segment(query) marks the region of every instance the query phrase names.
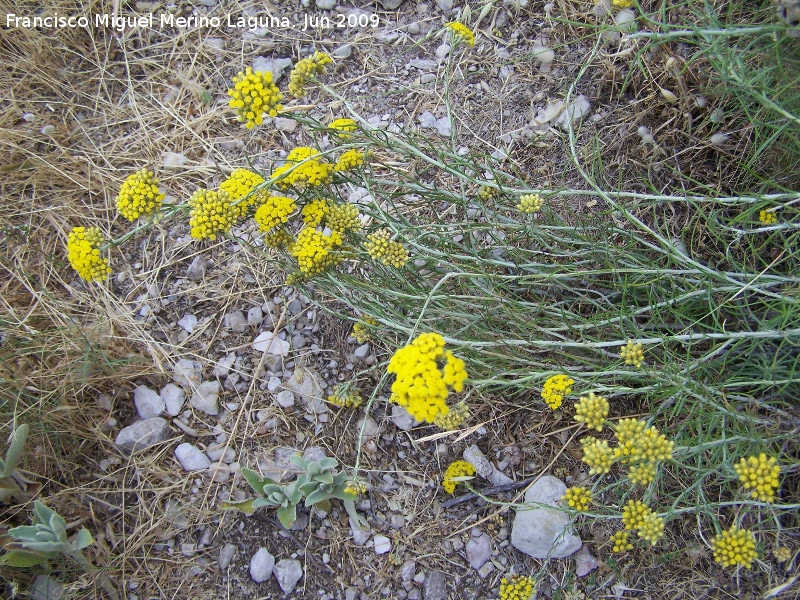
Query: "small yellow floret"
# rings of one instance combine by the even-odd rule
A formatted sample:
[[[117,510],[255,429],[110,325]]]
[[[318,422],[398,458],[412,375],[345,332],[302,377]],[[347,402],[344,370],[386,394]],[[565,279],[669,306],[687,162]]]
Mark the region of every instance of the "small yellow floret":
[[[206,239],[215,240],[218,234],[228,232],[236,220],[236,211],[232,205],[228,193],[224,191],[214,191],[199,189],[189,198],[191,236],[196,239]]]
[[[358,389],[354,389],[351,384],[340,384],[335,387],[332,395],[328,396],[327,401],[337,406],[344,408],[356,408],[361,405],[363,399]]]
[[[615,533],[611,536],[610,541],[613,542],[613,552],[618,553],[633,549],[633,546],[629,539],[629,531],[623,530]]]
[[[331,204],[325,219],[326,225],[332,230],[337,231],[343,234],[349,232],[356,232],[360,230],[362,225],[359,215],[358,207],[350,203],[345,203],[341,204]]]
[[[442,482],[442,486],[448,493],[453,494],[456,486],[460,481],[454,481],[454,478],[474,475],[476,471],[474,466],[467,461],[459,460],[460,461],[455,461],[449,465],[444,475]]]
[[[362,320],[354,324],[352,331],[352,334],[361,345],[372,339],[370,326],[377,326],[377,320],[369,316],[364,316]]]
[[[526,195],[521,195],[517,207],[521,212],[530,214],[538,212],[541,208],[543,204],[543,198],[538,194],[530,194]]]
[[[297,98],[304,96],[306,92],[305,88],[312,79],[325,74],[327,65],[333,63],[332,59],[328,54],[316,51],[313,55],[299,61],[291,72],[290,76],[288,89],[290,94]]]
[[[780,468],[775,457],[768,457],[764,452],[757,456],[751,456],[747,458],[743,458],[735,465],[735,469],[745,489],[752,490],[751,496],[759,501],[770,502],[774,500],[775,492],[779,485]]]
[[[96,227],[85,228],[81,227],[74,227],[68,236],[67,247],[67,253],[70,264],[80,277],[88,281],[105,280],[111,272],[107,259],[102,257],[100,247],[105,241],[100,229]]]
[[[643,347],[642,343],[638,343],[634,344],[634,341],[628,340],[627,344],[621,347],[620,354],[626,365],[632,365],[638,368],[642,367],[644,354],[643,353]]]
[[[580,442],[583,448],[583,454],[582,461],[590,467],[589,474],[604,474],[609,472],[614,459],[614,451],[609,446],[608,441],[590,437],[584,437]]]
[[[220,190],[227,192],[231,200],[232,205],[236,213],[236,220],[244,218],[252,206],[263,203],[267,196],[266,190],[255,191],[256,187],[265,182],[264,178],[257,174],[246,169],[236,169],[229,177],[220,184]]]
[[[348,118],[342,118],[332,121],[327,127],[343,139],[349,138],[351,133],[355,132],[359,128],[355,120]]]
[[[601,396],[597,396],[592,392],[587,396],[581,397],[579,401],[575,406],[576,413],[574,419],[579,422],[584,423],[590,429],[601,431],[604,424],[608,416],[610,407],[607,399]]]
[[[281,102],[283,97],[278,88],[273,82],[272,75],[269,71],[254,73],[249,66],[245,72],[239,72],[237,76],[233,78],[233,88],[228,90],[228,94],[231,98],[228,105],[236,111],[238,120],[245,123],[246,127],[249,129],[262,124],[265,115],[275,117],[282,108]]]
[[[562,499],[567,502],[568,506],[578,511],[583,511],[587,509],[592,500],[592,495],[590,489],[583,487],[574,486],[567,489]]]
[[[254,215],[254,219],[258,224],[261,231],[271,233],[274,228],[282,224],[287,223],[291,214],[295,212],[296,206],[294,199],[281,196],[269,196],[259,207]]]
[[[561,406],[564,398],[571,393],[574,380],[566,375],[560,374],[552,376],[546,380],[541,394],[543,399],[551,409],[556,410]]]
[[[730,529],[719,534],[711,541],[711,545],[715,562],[720,563],[723,567],[736,566],[742,566],[749,570],[753,561],[757,556],[755,536],[748,530],[732,526]]]
[[[469,417],[469,409],[465,402],[463,401],[452,406],[447,414],[439,414],[434,420],[434,424],[438,427],[446,431],[458,429]]]
[[[391,235],[386,229],[367,235],[367,241],[364,246],[370,257],[381,262],[386,265],[396,268],[400,268],[405,265],[408,260],[409,256],[408,252],[402,244],[390,239]]]
[[[475,33],[463,24],[458,22],[451,22],[446,24],[446,27],[450,30],[454,44],[463,43],[470,47],[474,46],[475,40]]]
[[[534,581],[531,577],[515,574],[508,577],[502,577],[499,590],[499,600],[529,600],[533,594],[534,590]]]
[[[330,204],[325,200],[317,199],[304,206],[301,214],[304,222],[309,226],[314,227],[320,225],[330,210]]]
[[[131,221],[143,216],[148,216],[157,212],[160,208],[165,195],[158,190],[158,181],[152,172],[146,169],[141,170],[127,177],[123,183],[116,201],[118,210],[123,217]]]
[[[777,224],[777,216],[775,211],[761,210],[759,214],[759,220],[762,224],[767,225]]]

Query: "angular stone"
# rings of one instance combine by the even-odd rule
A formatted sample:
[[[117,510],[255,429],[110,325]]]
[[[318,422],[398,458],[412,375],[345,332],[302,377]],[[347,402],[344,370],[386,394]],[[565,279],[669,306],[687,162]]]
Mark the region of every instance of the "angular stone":
[[[176,447],[175,452],[176,457],[185,471],[195,471],[208,469],[211,462],[204,452],[192,444],[184,442]]]
[[[177,324],[189,333],[191,334],[196,326],[198,322],[198,320],[196,316],[192,314],[185,314],[178,322]]]
[[[115,444],[122,449],[131,452],[144,449],[166,440],[170,434],[170,430],[168,422],[164,419],[159,417],[155,417],[149,419],[137,421],[127,427],[123,428],[116,437]]]
[[[470,566],[474,569],[480,569],[487,560],[491,557],[492,553],[491,538],[484,533],[480,533],[480,535],[471,537],[466,544],[466,556]]]
[[[202,366],[199,362],[188,359],[181,359],[174,365],[173,380],[178,384],[187,387],[194,387],[200,384],[202,377]]]
[[[276,395],[276,401],[281,407],[286,408],[293,407],[295,403],[295,398],[294,393],[288,390],[284,390]]]
[[[220,550],[218,558],[218,564],[221,571],[225,572],[232,561],[237,549],[234,544],[228,543]]]
[[[404,407],[397,405],[392,406],[391,418],[392,422],[400,429],[406,431],[411,429],[419,423]]]
[[[284,386],[298,397],[305,407],[308,412],[315,414],[323,414],[328,412],[328,408],[324,401],[324,391],[320,384],[320,378],[314,370],[305,368],[297,368],[291,378],[285,382]]]
[[[172,383],[170,383],[161,388],[160,395],[164,402],[167,414],[171,416],[177,416],[182,410],[185,400],[185,393],[182,388]]]
[[[277,334],[273,335],[273,331],[265,331],[260,334],[253,340],[252,345],[255,350],[277,356],[284,357],[288,355],[291,346],[288,342],[279,338]]]
[[[206,273],[207,267],[206,261],[200,256],[196,256],[187,269],[186,276],[190,281],[200,281],[204,279]]]
[[[373,547],[376,554],[380,555],[388,553],[391,549],[391,541],[386,536],[380,535],[376,535],[373,540]]]
[[[273,573],[275,565],[275,558],[267,549],[262,547],[255,553],[251,559],[249,569],[250,575],[253,580],[258,583],[263,582],[270,578]]]
[[[141,419],[149,419],[157,416],[164,412],[165,408],[165,403],[161,396],[153,390],[145,386],[141,385],[134,389],[134,401],[138,414]]]
[[[446,579],[442,571],[429,571],[425,578],[423,587],[424,593],[424,600],[447,600],[447,594]]]
[[[223,319],[224,326],[237,333],[242,333],[246,331],[248,327],[247,319],[242,311],[234,311],[234,312],[226,314]]]
[[[302,565],[299,560],[289,559],[283,559],[275,565],[273,572],[281,588],[285,594],[289,594],[294,590],[297,583],[303,576],[303,572]]]
[[[201,383],[194,392],[190,400],[192,407],[205,413],[214,416],[219,413],[218,402],[220,387],[219,382],[215,380]]]

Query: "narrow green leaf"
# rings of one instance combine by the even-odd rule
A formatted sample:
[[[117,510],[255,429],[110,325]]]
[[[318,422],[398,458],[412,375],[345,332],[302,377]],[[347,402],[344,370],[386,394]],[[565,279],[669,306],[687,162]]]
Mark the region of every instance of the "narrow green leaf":
[[[255,509],[253,506],[253,504],[256,499],[250,499],[245,501],[235,502],[222,502],[220,505],[223,510],[239,510],[243,512],[248,515],[252,515]]]

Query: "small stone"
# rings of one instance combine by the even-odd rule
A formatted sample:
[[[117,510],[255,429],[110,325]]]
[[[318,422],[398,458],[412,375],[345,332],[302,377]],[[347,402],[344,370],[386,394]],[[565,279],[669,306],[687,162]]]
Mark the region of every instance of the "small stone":
[[[448,43],[442,43],[437,47],[435,51],[435,55],[441,60],[443,59],[450,53],[451,47]]]
[[[298,315],[302,312],[303,308],[302,304],[299,299],[294,299],[288,304],[287,309],[290,314],[294,316]]]
[[[324,400],[325,396],[320,381],[320,377],[315,370],[307,368],[297,368],[290,379],[285,382],[285,387],[294,392],[296,397],[301,401],[307,411],[316,415],[320,415],[328,412],[328,408]]]
[[[356,425],[356,430],[363,439],[365,441],[375,439],[380,432],[380,428],[377,422],[368,413],[361,419],[359,419]]]
[[[411,429],[419,423],[404,407],[397,405],[392,405],[391,420],[399,429],[407,431]]]
[[[205,38],[204,44],[210,48],[217,53],[224,51],[225,45],[225,41],[221,38]]]
[[[276,395],[276,401],[281,407],[285,408],[289,408],[295,406],[295,398],[294,393],[288,390],[284,390]]]
[[[231,352],[223,358],[219,359],[212,370],[212,376],[222,378],[227,376],[236,360],[236,354]]]
[[[380,555],[388,553],[391,549],[391,541],[386,537],[382,535],[376,535],[373,540],[374,550],[376,554]]]
[[[264,316],[262,311],[260,307],[256,306],[249,309],[247,315],[247,322],[249,326],[256,328],[260,326],[263,320]]]
[[[478,574],[482,579],[486,579],[495,569],[495,565],[491,562],[486,562],[477,570]]]
[[[97,405],[102,409],[106,411],[111,411],[113,408],[113,396],[107,393],[100,393],[96,399]]]
[[[224,326],[237,333],[242,333],[246,331],[248,326],[247,319],[242,311],[235,311],[225,315],[223,320]]]
[[[218,558],[218,564],[221,571],[225,572],[232,561],[237,549],[234,544],[228,543],[220,550]]]
[[[270,354],[275,356],[284,357],[288,356],[291,345],[284,340],[281,340],[277,335],[270,331],[260,333],[253,341],[252,345],[255,350],[261,352]]]
[[[345,600],[358,600],[360,596],[359,589],[350,587],[345,589]]]
[[[33,585],[30,590],[30,596],[31,600],[61,600],[64,596],[64,587],[59,581],[44,574],[40,574],[35,579]]]
[[[196,471],[208,469],[211,462],[204,452],[190,443],[184,442],[175,448],[175,455],[178,460],[185,471]]]
[[[454,2],[453,0],[435,0],[436,5],[443,13],[448,13],[452,10]]]
[[[585,545],[575,554],[576,566],[576,575],[579,577],[584,577],[589,574],[592,570],[597,569],[599,565],[598,559],[592,555]]]
[[[269,380],[267,384],[267,390],[272,392],[278,389],[281,385],[281,381],[277,376],[272,376]]]
[[[276,117],[274,120],[274,125],[276,129],[283,132],[290,133],[294,132],[298,124],[296,120],[283,117]]]
[[[141,385],[134,389],[134,401],[138,414],[141,419],[149,419],[157,416],[164,412],[165,408],[165,402],[158,393],[145,386]]]
[[[370,349],[369,343],[365,343],[355,349],[353,353],[356,358],[362,360],[366,358],[369,353]]]
[[[178,325],[191,334],[196,326],[198,322],[198,320],[196,316],[192,314],[186,314],[178,321]]]
[[[229,466],[226,464],[218,462],[214,462],[209,465],[208,470],[208,474],[212,481],[219,483],[224,483],[229,480],[231,475]]]
[[[180,547],[181,548],[181,552],[184,556],[189,557],[193,556],[197,550],[197,544],[191,543],[182,543]]]
[[[369,539],[371,532],[369,528],[365,528],[358,524],[351,518],[349,518],[349,522],[353,541],[357,546],[364,546]]]
[[[449,137],[452,131],[450,117],[445,116],[437,119],[435,126],[439,134],[444,137]]]
[[[301,349],[305,347],[307,343],[306,339],[302,334],[297,334],[292,337],[292,346],[296,349]]]
[[[423,587],[424,595],[424,600],[447,600],[447,595],[446,580],[444,574],[439,571],[430,571],[425,578]]]
[[[263,72],[270,72],[273,76],[273,80],[276,84],[281,79],[285,70],[293,64],[291,58],[283,58],[273,59],[261,56],[260,56],[253,59],[252,68],[254,73]]]
[[[491,538],[482,532],[478,537],[473,536],[466,544],[466,556],[470,566],[474,569],[480,569],[492,555]]]
[[[185,400],[185,393],[183,389],[173,383],[169,383],[161,389],[160,394],[161,397],[164,402],[167,414],[174,417],[181,413]]]
[[[343,59],[350,57],[352,53],[352,44],[346,44],[334,49],[332,55],[338,58]]]
[[[190,403],[192,407],[205,413],[214,416],[219,413],[218,400],[220,390],[220,386],[219,382],[215,380],[201,383],[197,388],[190,399]]]
[[[386,10],[395,10],[401,6],[404,0],[379,0],[382,7]]]
[[[290,594],[294,589],[297,583],[303,575],[302,565],[299,560],[289,559],[283,559],[274,566],[274,574],[281,588],[285,594]]]
[[[435,74],[431,73],[426,73],[421,75],[420,79],[420,83],[423,84],[431,83],[435,81],[436,81],[437,77]]]
[[[315,4],[317,8],[324,10],[332,10],[336,5],[336,0],[315,0]]]
[[[272,576],[275,565],[275,558],[267,549],[262,547],[255,553],[251,559],[249,569],[250,575],[253,580],[258,583],[264,582]]]
[[[174,365],[173,380],[178,384],[187,387],[195,387],[200,384],[202,377],[202,366],[199,362],[188,359],[181,359]]]
[[[206,261],[200,256],[196,256],[187,269],[186,276],[190,281],[200,281],[204,279],[206,273],[207,267]]]
[[[173,168],[182,167],[186,165],[190,160],[184,155],[180,153],[170,152],[166,152],[162,159],[162,166],[166,168]]]
[[[416,564],[414,560],[408,560],[403,563],[400,570],[401,580],[406,583],[411,582],[413,579],[415,574]]]
[[[415,21],[416,22],[413,22],[407,26],[407,32],[412,35],[416,35],[420,33],[420,27],[419,22]]]
[[[168,422],[164,419],[159,417],[155,417],[149,419],[137,421],[120,431],[115,440],[115,444],[122,449],[131,452],[148,448],[158,443],[165,441],[170,436],[170,430]]]
[[[465,449],[463,453],[464,459],[472,464],[475,468],[478,475],[489,481],[495,486],[507,484],[513,481],[504,474],[499,471],[483,454],[476,444]]]

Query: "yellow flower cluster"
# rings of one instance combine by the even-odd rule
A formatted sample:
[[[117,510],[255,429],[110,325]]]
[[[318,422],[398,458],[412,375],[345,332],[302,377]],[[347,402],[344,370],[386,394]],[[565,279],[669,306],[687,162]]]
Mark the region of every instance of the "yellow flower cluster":
[[[617,553],[626,551],[631,550],[633,546],[629,539],[629,531],[623,530],[615,533],[611,536],[610,541],[613,542],[613,552]]]
[[[517,208],[522,212],[530,214],[538,212],[541,208],[543,204],[543,198],[538,194],[530,194],[526,195],[521,195],[519,203],[517,204]]]
[[[592,495],[590,490],[584,487],[574,486],[567,489],[562,499],[567,502],[568,506],[578,511],[583,511],[587,509],[592,500]]]
[[[384,265],[400,268],[405,265],[409,257],[409,253],[401,243],[390,240],[390,233],[386,230],[382,230],[367,236],[368,241],[363,245],[371,258],[381,261]]]
[[[153,214],[159,210],[165,194],[158,192],[158,181],[152,172],[145,168],[127,177],[121,186],[116,202],[119,213],[131,222],[142,216],[147,216]]]
[[[362,320],[354,324],[352,332],[353,335],[360,344],[363,344],[371,339],[371,331],[368,326],[377,326],[377,320],[369,316],[364,316]]]
[[[633,483],[645,486],[652,482],[655,478],[657,468],[656,463],[647,461],[645,462],[640,462],[633,465],[629,468],[628,475],[629,480]]]
[[[499,600],[530,600],[534,590],[534,582],[531,577],[514,574],[508,578],[502,577],[499,590]]]
[[[642,367],[644,356],[642,343],[635,343],[631,340],[628,340],[627,344],[621,347],[620,354],[626,365],[632,365],[638,368]]]
[[[470,47],[474,46],[475,40],[475,35],[470,29],[463,24],[458,22],[451,22],[446,24],[446,26],[450,31],[453,38],[454,44],[463,43]]]
[[[787,546],[781,546],[773,549],[773,555],[778,563],[782,563],[786,562],[792,558],[792,550]]]
[[[444,349],[445,343],[441,335],[434,333],[425,333],[420,335],[408,345],[397,350],[389,361],[387,371],[396,375],[396,379],[392,387],[392,394],[390,401],[406,408],[416,420],[432,423],[440,413],[446,415],[449,411],[446,401],[450,388],[458,394],[462,391],[467,375],[463,361]]]
[[[438,414],[434,420],[434,424],[438,427],[446,431],[458,429],[469,417],[469,409],[465,402],[463,401],[452,406],[447,414]]]
[[[342,154],[335,164],[334,169],[335,172],[341,172],[354,169],[362,165],[365,159],[365,154],[355,149],[350,149]]]
[[[328,54],[316,51],[313,55],[299,61],[291,72],[288,88],[290,94],[297,98],[304,96],[306,92],[305,88],[311,79],[326,73],[326,65],[333,63],[332,59]]]
[[[196,239],[206,239],[215,240],[217,235],[228,231],[236,220],[236,212],[231,204],[229,194],[224,191],[212,191],[204,189],[199,189],[189,198],[191,236]]]
[[[759,220],[762,224],[767,225],[777,224],[777,216],[775,211],[761,210],[759,214]]]
[[[623,508],[622,515],[623,524],[626,530],[632,531],[636,530],[638,536],[654,545],[663,536],[664,528],[664,523],[662,519],[641,501],[633,500],[629,500]]]
[[[96,227],[74,227],[68,236],[67,247],[67,253],[70,264],[80,277],[88,281],[104,280],[111,272],[107,259],[102,258],[100,247],[105,241],[100,229]]]
[[[289,251],[296,259],[302,275],[308,277],[318,274],[328,267],[338,264],[341,258],[331,252],[342,243],[341,236],[335,231],[327,235],[312,227],[304,227],[297,236],[297,240],[290,246]]]
[[[583,454],[582,461],[590,467],[589,474],[605,474],[609,472],[614,458],[614,450],[610,448],[607,441],[591,437],[585,437],[580,440],[583,450]]]
[[[294,187],[301,190],[307,187],[320,186],[331,182],[333,165],[317,159],[319,152],[309,147],[299,147],[292,150],[288,155],[285,164],[275,169],[271,175],[271,179],[279,179],[275,182],[278,187],[284,189]]]
[[[289,247],[294,243],[294,239],[291,233],[282,228],[278,228],[265,234],[263,238],[264,245],[270,248],[276,248]]]
[[[227,192],[229,196],[236,215],[237,220],[245,217],[250,207],[254,206],[257,202],[262,203],[266,197],[266,191],[254,191],[256,187],[265,182],[264,178],[257,174],[246,169],[236,169],[229,177],[220,184],[220,190]]]
[[[714,560],[724,567],[735,566],[742,566],[749,569],[757,556],[755,536],[748,530],[733,526],[728,530],[724,531],[713,538],[711,544]]]
[[[616,424],[615,435],[619,443],[615,451],[615,457],[620,459],[627,464],[637,461],[662,461],[671,460],[674,442],[668,441],[664,435],[659,433],[655,427],[646,427],[646,422],[633,419],[622,419]]]
[[[344,203],[342,204],[335,204],[331,205],[325,219],[327,226],[332,230],[337,231],[343,234],[349,231],[358,232],[362,226],[357,206],[350,203]]]
[[[587,396],[583,396],[575,406],[576,413],[574,417],[575,420],[586,425],[590,429],[601,431],[609,412],[610,407],[607,399],[601,396],[597,396],[592,392]]]
[[[476,471],[474,466],[467,461],[459,460],[460,461],[455,461],[449,465],[443,477],[442,486],[449,494],[453,494],[456,486],[460,481],[454,481],[454,478],[474,475]]]
[[[237,76],[233,78],[233,88],[228,90],[228,94],[231,98],[228,105],[235,110],[239,121],[244,123],[249,130],[256,125],[261,125],[265,114],[274,117],[283,108],[281,104],[283,97],[278,88],[273,82],[272,75],[269,71],[254,73],[249,66],[245,72],[239,72]]]
[[[495,188],[487,186],[481,186],[478,192],[478,199],[482,201],[486,201],[492,199],[498,195],[498,190]]]
[[[353,496],[357,496],[366,493],[367,489],[367,486],[365,482],[360,480],[352,480],[344,487],[344,492]]]
[[[757,456],[751,456],[747,458],[743,458],[735,465],[735,469],[745,489],[752,490],[751,496],[759,501],[772,502],[774,498],[775,492],[779,485],[780,468],[776,463],[776,457],[768,457],[764,452]]]
[[[574,380],[566,375],[561,374],[552,376],[546,380],[541,394],[543,399],[551,409],[555,410],[559,408],[562,404],[564,397],[571,393]]]
[[[296,204],[294,199],[281,196],[270,196],[259,207],[254,215],[254,219],[258,224],[262,232],[269,232],[275,227],[288,222],[290,216],[296,209]]]
[[[315,227],[321,224],[323,220],[330,211],[330,207],[327,201],[322,199],[317,199],[307,204],[302,211],[302,217],[307,226]]]
[[[327,401],[342,408],[355,408],[361,405],[363,399],[360,393],[357,389],[353,389],[351,385],[347,384],[340,384],[335,387],[333,395],[328,396]]]
[[[350,137],[350,134],[356,131],[358,127],[356,121],[349,118],[342,118],[332,121],[328,126],[328,128],[338,134],[341,138],[346,139]]]
[[[611,0],[612,7],[617,8],[630,8],[634,4],[633,0]]]

